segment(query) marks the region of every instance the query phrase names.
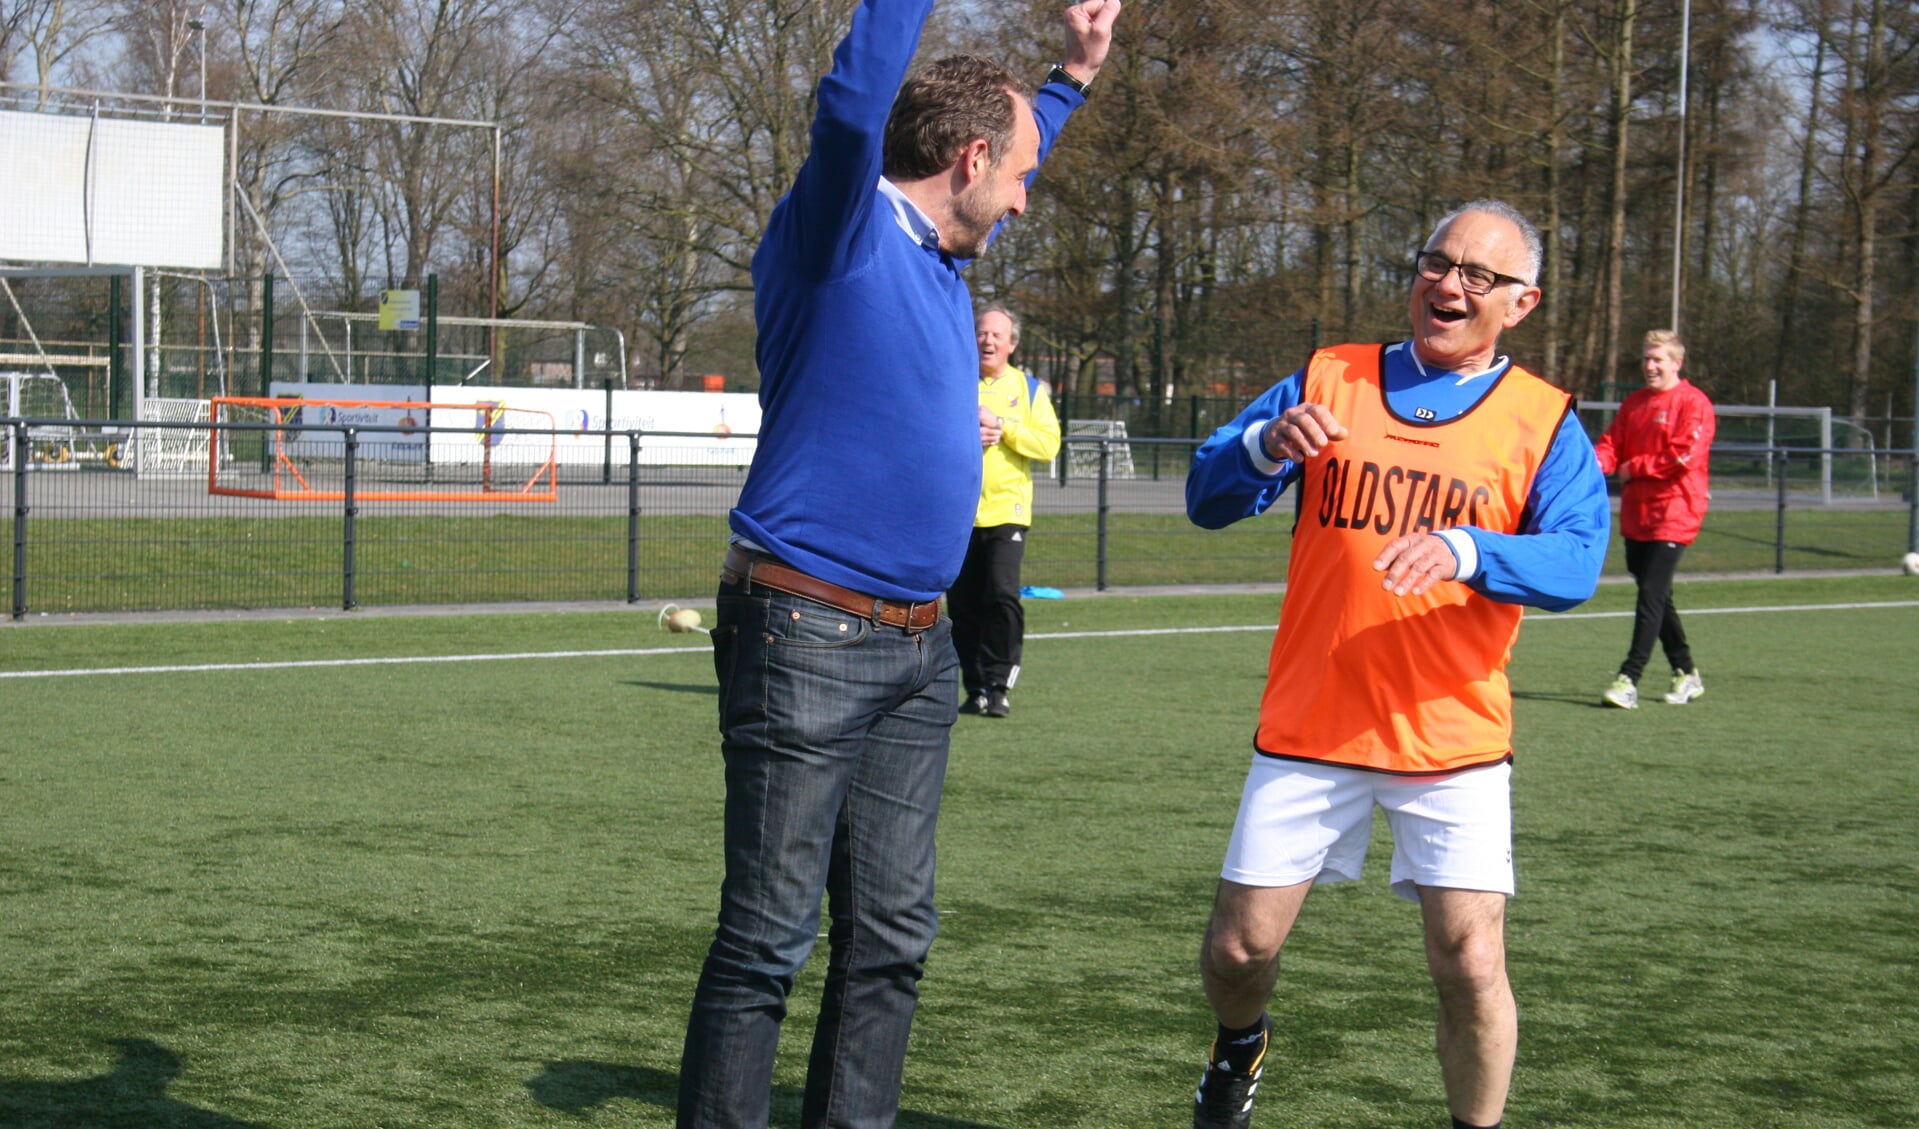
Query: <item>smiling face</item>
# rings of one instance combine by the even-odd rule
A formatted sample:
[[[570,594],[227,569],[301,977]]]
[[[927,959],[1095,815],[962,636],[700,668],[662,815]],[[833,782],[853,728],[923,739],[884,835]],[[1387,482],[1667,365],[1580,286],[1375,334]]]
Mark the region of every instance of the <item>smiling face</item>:
[[[1669,345],[1647,346],[1642,353],[1642,369],[1647,387],[1656,392],[1668,391],[1679,383],[1683,360]]]
[[[1541,292],[1536,285],[1498,283],[1484,296],[1467,293],[1458,270],[1451,270],[1436,281],[1415,273],[1409,300],[1413,342],[1420,360],[1428,366],[1461,373],[1482,371],[1493,363],[1499,334],[1520,322],[1538,304]],[[1511,221],[1489,212],[1468,211],[1456,217],[1428,241],[1423,250],[1437,252],[1457,264],[1483,267],[1499,274],[1521,278],[1530,276],[1526,239]]]
[[[1017,342],[1011,319],[1004,313],[997,310],[990,310],[980,316],[976,328],[976,339],[980,356],[980,375],[987,379],[997,377],[1007,367]]]
[[[960,258],[976,258],[983,254],[995,226],[1003,219],[1024,213],[1027,202],[1026,181],[1038,167],[1040,137],[1030,102],[1009,92],[1014,104],[1014,128],[1011,143],[996,162],[992,160],[983,140],[977,142],[960,158],[969,168],[968,184],[954,196],[946,222],[940,225],[941,245],[948,253]]]

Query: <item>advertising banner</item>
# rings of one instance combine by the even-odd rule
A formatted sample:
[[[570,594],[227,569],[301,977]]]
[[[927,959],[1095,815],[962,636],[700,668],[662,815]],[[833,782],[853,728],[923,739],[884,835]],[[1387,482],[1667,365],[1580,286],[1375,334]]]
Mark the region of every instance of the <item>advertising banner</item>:
[[[755,394],[616,390],[609,395],[603,390],[483,387],[435,387],[433,401],[465,403],[488,402],[511,408],[551,414],[558,432],[557,459],[561,465],[600,465],[610,457],[614,465],[624,465],[628,457],[624,436],[614,436],[609,452],[607,437],[593,432],[638,430],[646,433],[638,455],[641,465],[745,466],[752,462],[761,409]],[[433,456],[438,462],[443,450],[438,441]]]
[[[629,456],[626,437],[599,432],[644,431],[638,461],[647,466],[746,466],[752,461],[761,411],[755,394],[617,390],[607,391],[551,388],[345,384],[274,381],[269,394],[313,400],[414,401],[448,406],[431,410],[313,404],[287,421],[310,425],[394,428],[398,431],[363,434],[360,439],[366,456],[416,462],[428,457],[425,427],[434,427],[430,456],[435,464],[544,458],[549,445],[506,432],[543,428],[551,416],[556,460],[560,465],[625,465]],[[339,432],[317,431],[287,436],[289,445],[304,454],[340,456],[344,447]]]
[[[387,461],[419,462],[426,458],[427,437],[424,429],[428,424],[424,410],[366,406],[341,406],[312,403],[285,417],[283,422],[320,427],[398,428],[397,432],[381,431],[362,436],[361,443],[377,450],[368,450],[366,455]],[[348,385],[329,383],[273,381],[269,393],[276,398],[295,398],[309,400],[361,400],[402,402],[424,402],[427,389],[422,385]],[[342,432],[327,430],[287,432],[286,446],[291,454],[309,457],[343,457],[344,447]]]

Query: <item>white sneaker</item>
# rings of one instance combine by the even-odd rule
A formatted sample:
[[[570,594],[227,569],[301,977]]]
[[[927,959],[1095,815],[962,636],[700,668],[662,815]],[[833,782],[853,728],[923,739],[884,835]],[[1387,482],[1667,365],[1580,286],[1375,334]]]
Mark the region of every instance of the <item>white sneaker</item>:
[[[1681,705],[1704,695],[1703,681],[1697,669],[1684,672],[1674,671],[1670,691],[1664,695],[1664,699],[1668,704]]]
[[[1636,709],[1638,705],[1638,694],[1635,683],[1623,674],[1619,674],[1602,696],[1605,703],[1624,709]]]

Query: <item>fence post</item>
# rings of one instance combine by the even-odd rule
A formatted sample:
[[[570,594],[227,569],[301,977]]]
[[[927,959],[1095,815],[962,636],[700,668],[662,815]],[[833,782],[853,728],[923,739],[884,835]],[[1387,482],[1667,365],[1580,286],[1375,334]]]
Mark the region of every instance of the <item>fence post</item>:
[[[427,399],[431,401],[431,389],[435,382],[438,356],[438,314],[437,273],[430,273],[426,280],[425,341],[422,384],[426,387]]]
[[[1789,462],[1789,450],[1785,448],[1778,448],[1778,461],[1775,543],[1775,574],[1784,573],[1787,499],[1787,486]]]
[[[638,432],[628,432],[629,451],[628,466],[627,592],[628,604],[639,602],[639,532],[640,502],[638,469],[642,435]]]
[[[274,290],[274,275],[269,271],[263,273],[261,337],[261,365],[259,395],[264,397],[272,395],[270,388],[274,355],[274,314],[273,310]]]
[[[356,606],[356,485],[357,429],[349,428],[343,432],[344,458],[343,563],[343,610],[354,610]]]
[[[606,376],[603,380],[604,398],[604,407],[602,427],[603,431],[603,484],[611,484],[611,453],[613,410],[613,379]]]
[[[119,421],[119,399],[125,382],[123,369],[121,308],[122,304],[122,277],[118,274],[109,275],[109,297],[107,314],[108,350],[108,363],[106,396],[108,417]]]
[[[1916,339],[1911,408],[1913,413],[1912,427],[1909,433],[1910,458],[1907,499],[1908,505],[1908,552],[1919,552],[1919,340]]]
[[[1097,489],[1096,587],[1100,592],[1108,588],[1108,517],[1109,513],[1108,486],[1110,467],[1110,440],[1103,438],[1099,441],[1099,457]]]
[[[23,619],[26,613],[26,561],[27,539],[27,474],[29,444],[26,426],[18,423],[9,424],[8,442],[11,448],[11,465],[14,481],[13,562],[11,615],[16,621]]]
[[[1908,508],[1908,552],[1919,552],[1919,437],[1915,437],[1914,447],[1909,456],[1909,469],[1907,494]],[[1915,427],[1919,430],[1919,407],[1915,407]]]

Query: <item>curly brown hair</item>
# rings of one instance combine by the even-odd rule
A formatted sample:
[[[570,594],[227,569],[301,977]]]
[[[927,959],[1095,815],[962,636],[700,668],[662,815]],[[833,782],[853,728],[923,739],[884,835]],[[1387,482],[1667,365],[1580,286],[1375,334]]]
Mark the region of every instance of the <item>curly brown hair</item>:
[[[899,90],[887,123],[883,144],[883,174],[893,180],[917,180],[935,175],[952,164],[964,146],[978,137],[988,141],[990,159],[997,164],[1011,144],[1014,131],[1014,95],[1031,102],[1033,89],[997,63],[970,54],[941,58],[911,75]]]

